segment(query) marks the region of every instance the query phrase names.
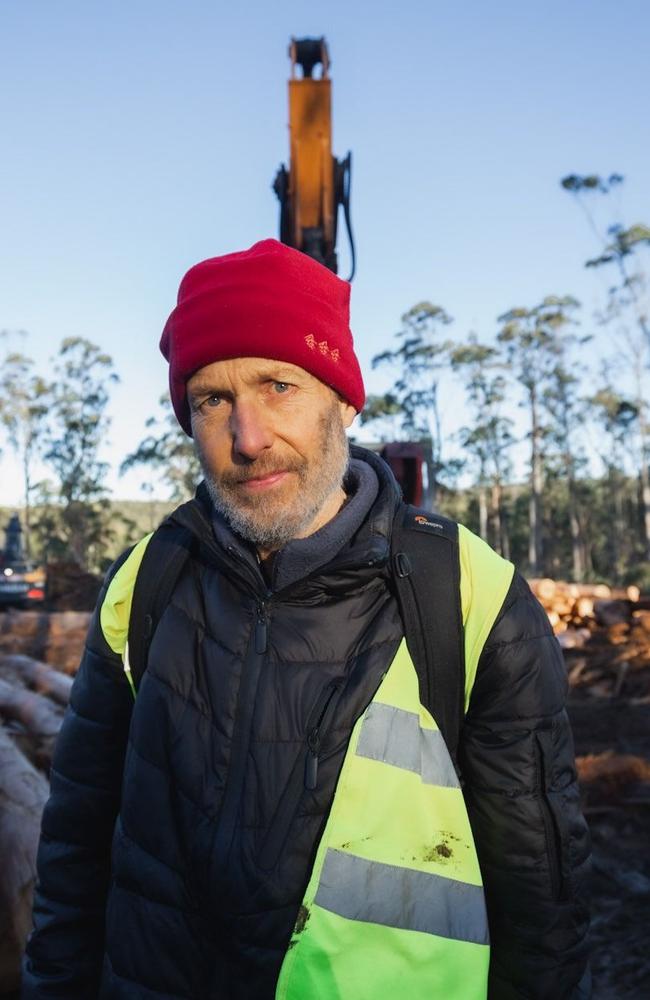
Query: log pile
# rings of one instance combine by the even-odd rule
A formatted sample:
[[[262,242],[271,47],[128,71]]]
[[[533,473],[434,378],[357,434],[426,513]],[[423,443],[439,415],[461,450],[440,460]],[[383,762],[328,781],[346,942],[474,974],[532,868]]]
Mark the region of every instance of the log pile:
[[[618,697],[624,693],[626,697],[650,699],[650,601],[640,596],[638,588],[630,587],[624,590],[615,590],[603,585],[579,585],[543,579],[529,581],[533,591],[544,607],[566,656],[570,686],[587,688],[590,694]]]
[[[578,584],[544,578],[528,580],[532,591],[546,610],[556,635],[562,634],[571,628],[589,627],[594,623],[601,625],[609,625],[627,619],[628,613],[634,606],[642,610],[648,610],[646,601],[641,602],[639,588],[631,585],[625,589],[613,589],[603,584]]]
[[[10,608],[0,616],[0,654],[23,654],[45,662],[49,665],[70,674],[75,673],[79,664],[91,615],[89,611],[67,611],[50,613],[38,610],[21,611]]]
[[[35,872],[35,862],[42,812],[48,793],[47,773],[51,764],[54,745],[69,697],[73,679],[48,665],[25,655],[5,655],[0,655],[0,996],[19,988],[21,958],[31,923],[31,911]]]

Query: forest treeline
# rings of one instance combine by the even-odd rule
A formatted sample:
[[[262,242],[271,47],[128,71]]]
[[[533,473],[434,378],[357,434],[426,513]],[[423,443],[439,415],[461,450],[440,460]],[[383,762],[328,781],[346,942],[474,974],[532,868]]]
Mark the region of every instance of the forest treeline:
[[[427,300],[407,310],[391,344],[373,358],[373,367],[386,373],[389,390],[369,397],[356,436],[359,441],[420,441],[427,456],[431,502],[437,509],[464,522],[531,575],[638,584],[650,590],[650,426],[647,385],[650,368],[650,329],[643,253],[650,245],[650,227],[613,222],[600,232],[592,204],[622,184],[623,178],[615,173],[609,177],[569,175],[560,183],[581,207],[598,243],[598,253],[585,264],[606,277],[602,305],[597,315],[588,317],[570,294],[547,294],[535,303],[505,307],[488,338],[471,332],[459,337],[444,306]],[[67,559],[94,570],[104,569],[125,539],[135,542],[143,526],[111,500],[105,479],[109,470],[101,455],[110,422],[108,412],[112,387],[119,379],[111,357],[86,338],[65,339],[46,376],[38,372],[31,357],[16,346],[16,335],[3,334],[4,352],[0,357],[0,418],[5,447],[13,450],[23,471],[23,529],[32,557],[49,561]],[[142,442],[123,461],[120,469],[143,468],[148,492],[153,474],[168,490],[171,501],[189,497],[201,475],[191,443],[176,424],[168,398],[162,397],[159,413],[149,419]],[[462,427],[449,434],[449,412],[462,415]]]

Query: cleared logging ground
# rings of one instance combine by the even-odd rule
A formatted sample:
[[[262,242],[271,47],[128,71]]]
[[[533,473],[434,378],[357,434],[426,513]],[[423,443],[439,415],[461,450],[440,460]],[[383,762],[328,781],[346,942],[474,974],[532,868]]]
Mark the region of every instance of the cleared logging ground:
[[[540,581],[532,583],[549,612],[564,651],[570,688],[569,711],[573,725],[584,809],[591,829],[594,850],[593,895],[593,959],[595,1000],[642,1000],[650,982],[650,950],[647,946],[647,928],[650,911],[650,850],[647,843],[650,817],[650,603],[634,593],[591,593],[588,588],[567,592],[568,585],[539,586]],[[47,612],[0,611],[0,858],[0,997],[18,997],[20,958],[29,926],[40,816],[47,794],[47,777],[53,746],[81,653],[90,613],[77,611]]]

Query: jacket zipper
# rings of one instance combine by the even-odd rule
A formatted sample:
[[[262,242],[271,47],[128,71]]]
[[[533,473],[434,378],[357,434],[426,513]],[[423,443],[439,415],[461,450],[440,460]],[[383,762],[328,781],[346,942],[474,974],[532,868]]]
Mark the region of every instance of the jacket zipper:
[[[304,790],[312,791],[317,787],[318,769],[322,741],[330,723],[342,688],[342,683],[330,683],[321,693],[311,713],[304,745],[295,762],[275,814],[263,842],[258,859],[259,867],[263,870],[271,870],[276,864],[293,822]]]
[[[561,877],[560,864],[558,856],[559,850],[559,838],[556,828],[551,808],[547,799],[546,774],[544,760],[544,753],[537,734],[535,734],[535,745],[540,795],[540,803],[544,828],[550,879],[553,899],[557,900],[561,898]]]
[[[332,685],[328,694],[326,689],[323,693],[315,711],[316,723],[309,731],[306,742],[306,752],[304,768],[304,786],[306,790],[315,790],[317,786],[319,757],[323,736],[326,732],[333,713],[333,706],[335,706],[335,697],[340,689],[340,685]]]
[[[215,839],[212,868],[217,884],[221,881],[220,875],[225,871],[232,846],[237,819],[240,807],[255,704],[255,694],[268,641],[268,616],[266,603],[260,600],[256,609],[256,616],[243,669],[239,692],[228,774]]]

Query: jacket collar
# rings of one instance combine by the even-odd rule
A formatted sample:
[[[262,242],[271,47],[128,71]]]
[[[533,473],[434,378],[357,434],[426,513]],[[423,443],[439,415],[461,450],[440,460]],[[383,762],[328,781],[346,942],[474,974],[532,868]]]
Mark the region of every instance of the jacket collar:
[[[200,484],[195,499],[179,508],[172,516],[175,521],[189,528],[198,539],[201,555],[218,563],[221,569],[235,575],[259,596],[269,597],[276,592],[317,589],[339,590],[362,585],[365,580],[376,575],[388,563],[393,519],[401,498],[399,488],[389,467],[374,453],[355,445],[350,446],[353,467],[362,481],[376,483],[359,523],[346,508],[311,538],[290,543],[276,558],[271,586],[266,582],[253,547],[234,533],[225,520],[215,512],[204,483]],[[349,520],[348,530],[337,522]],[[302,564],[299,568],[293,560],[293,555]],[[331,544],[336,538],[341,544]]]

